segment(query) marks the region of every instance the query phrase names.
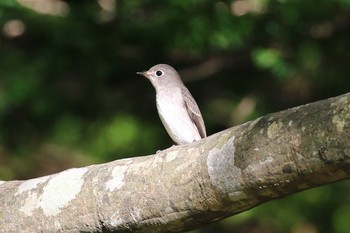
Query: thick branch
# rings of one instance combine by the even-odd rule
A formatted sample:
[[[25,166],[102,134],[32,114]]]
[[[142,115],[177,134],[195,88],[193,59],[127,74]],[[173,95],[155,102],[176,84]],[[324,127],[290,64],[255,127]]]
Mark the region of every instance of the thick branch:
[[[190,229],[243,211],[269,200],[335,181],[350,177],[350,93],[345,95],[272,114],[213,135],[203,140],[187,145],[173,147],[153,155],[120,160],[104,164],[67,170],[60,173],[25,181],[8,181],[0,184],[0,229],[10,232],[76,232],[80,231],[97,232],[129,232],[177,232]]]

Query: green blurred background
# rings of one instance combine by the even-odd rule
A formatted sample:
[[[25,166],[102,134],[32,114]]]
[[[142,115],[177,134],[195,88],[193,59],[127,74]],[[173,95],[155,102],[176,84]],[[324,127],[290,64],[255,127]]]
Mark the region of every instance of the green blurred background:
[[[155,92],[149,81],[135,73],[146,69],[158,63],[169,63],[177,69],[199,105],[205,120],[209,135],[266,114],[348,92],[350,87],[350,0],[246,0],[224,1],[190,0],[156,1],[118,0],[70,1],[48,0],[0,0],[0,180],[26,179],[53,173],[69,168],[104,162],[127,157],[152,154],[173,144],[159,120],[155,105]],[[335,184],[311,190],[268,203],[241,214],[192,232],[200,233],[225,232],[265,233],[269,232],[318,233],[350,233],[350,182],[344,181]]]

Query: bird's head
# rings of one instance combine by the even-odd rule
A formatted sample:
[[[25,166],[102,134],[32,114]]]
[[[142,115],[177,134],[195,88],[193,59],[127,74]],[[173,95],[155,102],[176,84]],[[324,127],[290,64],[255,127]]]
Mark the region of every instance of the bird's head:
[[[172,67],[166,64],[159,64],[150,68],[148,71],[138,72],[136,73],[144,76],[150,80],[152,84],[155,88],[157,90],[164,88],[168,88],[175,87],[179,85],[183,85],[183,84],[177,71]]]

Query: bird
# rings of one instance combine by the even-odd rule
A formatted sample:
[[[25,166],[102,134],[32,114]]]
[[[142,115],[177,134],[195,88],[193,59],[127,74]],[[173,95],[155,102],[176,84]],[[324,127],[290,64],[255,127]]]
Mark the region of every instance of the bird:
[[[156,103],[158,114],[167,132],[174,142],[179,145],[191,143],[206,137],[206,130],[203,118],[199,108],[196,102],[189,91],[183,83],[178,73],[172,66],[165,64],[157,64],[149,69],[148,71],[137,72],[137,74],[141,75],[150,80],[156,91]]]

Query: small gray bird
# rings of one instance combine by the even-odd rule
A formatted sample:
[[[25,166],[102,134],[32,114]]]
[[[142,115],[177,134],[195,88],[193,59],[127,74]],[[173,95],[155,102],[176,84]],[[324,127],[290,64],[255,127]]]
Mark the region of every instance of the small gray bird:
[[[144,76],[150,80],[156,91],[156,101],[158,113],[162,122],[171,138],[178,144],[184,144],[191,143],[206,137],[206,131],[203,119],[197,104],[187,88],[184,85],[177,71],[171,66],[164,64],[159,64],[152,67],[147,71],[136,73]]]

